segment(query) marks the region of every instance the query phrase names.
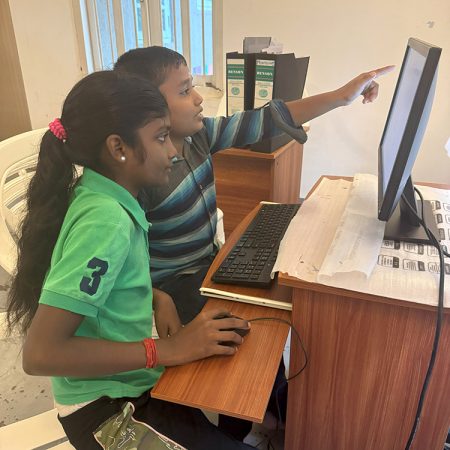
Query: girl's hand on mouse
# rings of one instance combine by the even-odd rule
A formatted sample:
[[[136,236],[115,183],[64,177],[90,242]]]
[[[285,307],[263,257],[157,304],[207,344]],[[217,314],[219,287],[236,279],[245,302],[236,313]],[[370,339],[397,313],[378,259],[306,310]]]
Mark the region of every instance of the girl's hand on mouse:
[[[372,102],[378,97],[379,84],[373,80],[376,78],[392,71],[396,66],[386,66],[369,72],[363,73],[358,76],[337,90],[342,100],[343,105],[347,105],[353,102],[358,97],[362,95],[363,97],[362,103],[368,103]]]
[[[221,315],[229,315],[229,312],[219,309],[215,309],[207,312],[202,312],[192,321],[176,333],[167,338],[155,340],[159,364],[167,366],[173,366],[183,364],[215,355],[232,355],[236,353],[238,344],[239,345],[243,342],[243,338],[234,331],[223,331],[223,330],[235,328],[249,328],[248,322],[244,320],[231,317],[215,320],[214,317]],[[220,342],[233,342],[236,346],[229,346],[221,345]]]
[[[158,334],[160,338],[165,338],[174,334],[181,329],[182,325],[174,303],[172,297],[168,294],[158,289],[153,288],[153,304],[155,324]]]

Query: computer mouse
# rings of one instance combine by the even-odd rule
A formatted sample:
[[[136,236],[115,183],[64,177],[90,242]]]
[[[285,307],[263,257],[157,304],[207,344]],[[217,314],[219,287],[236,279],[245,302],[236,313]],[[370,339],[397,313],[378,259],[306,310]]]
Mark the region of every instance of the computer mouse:
[[[228,329],[223,329],[220,331],[233,331],[240,335],[242,337],[246,336],[249,332],[251,328],[226,328]],[[225,314],[220,314],[214,317],[214,321],[215,320],[227,318],[234,318],[242,320],[245,320],[237,316],[235,316],[231,314],[227,314],[223,313]],[[232,346],[236,346],[235,342],[229,341],[225,341],[220,343],[222,345]]]

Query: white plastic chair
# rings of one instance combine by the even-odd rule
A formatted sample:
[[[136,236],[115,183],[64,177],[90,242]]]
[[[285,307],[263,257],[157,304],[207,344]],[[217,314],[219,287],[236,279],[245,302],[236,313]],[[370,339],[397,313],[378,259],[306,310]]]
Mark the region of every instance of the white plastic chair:
[[[47,128],[42,128],[18,135],[0,142],[0,264],[9,275],[14,272],[17,258],[16,243],[16,233],[24,212],[26,204],[26,194],[29,183],[35,171],[41,139]],[[72,449],[57,418],[56,408],[51,410],[0,428],[0,449],[22,450],[40,448]],[[223,225],[223,212],[218,209],[218,217],[216,242],[220,247],[225,240]],[[3,313],[0,318],[0,337],[4,335]],[[154,325],[152,335],[157,338],[157,333]]]
[[[217,220],[216,233],[214,242],[215,242],[219,249],[224,245],[225,241],[225,236],[223,218],[224,215],[223,212],[220,208],[217,208]]]
[[[15,239],[17,228],[21,220],[26,204],[26,193],[29,182],[35,171],[40,142],[43,135],[47,128],[43,128],[20,134],[0,142],[0,264],[7,273],[12,274],[15,268],[17,256]]]
[[[60,423],[57,418],[57,410],[53,409],[48,411],[6,426],[0,428],[0,449],[17,450],[34,450],[38,449],[67,450],[73,450],[74,448],[69,442]]]
[[[26,204],[26,193],[30,180],[35,172],[41,139],[47,128],[43,128],[20,134],[0,142],[0,264],[6,272],[10,274],[14,272],[17,258],[16,243],[16,233],[24,212]],[[72,449],[58,420],[56,408],[21,421],[0,428],[0,448],[21,450],[37,448],[43,446],[47,448]],[[0,337],[4,332],[4,326],[0,326]]]
[[[23,133],[0,142],[0,264],[8,274],[12,274],[15,268],[17,258],[16,243],[16,233],[24,212],[26,204],[26,192],[30,181],[35,171],[40,143],[41,139],[47,128],[43,128]],[[216,242],[219,248],[224,244],[225,238],[223,224],[223,212],[218,208]]]

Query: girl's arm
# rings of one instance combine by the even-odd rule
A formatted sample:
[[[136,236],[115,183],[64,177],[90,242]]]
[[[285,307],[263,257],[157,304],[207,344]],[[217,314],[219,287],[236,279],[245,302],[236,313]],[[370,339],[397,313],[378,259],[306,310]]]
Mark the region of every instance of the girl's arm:
[[[63,309],[40,304],[34,317],[26,338],[23,351],[23,365],[25,372],[32,375],[55,376],[92,377],[145,368],[146,364],[146,353],[142,342],[117,342],[73,336],[84,317]],[[168,366],[177,365],[214,355],[232,355],[237,351],[236,347],[222,346],[218,342],[231,341],[240,346],[243,340],[235,331],[220,331],[232,328],[248,328],[248,323],[242,319],[229,318],[214,320],[214,316],[227,313],[221,310],[213,310],[205,313],[201,313],[191,322],[174,335],[167,338],[156,340],[158,364]]]
[[[388,66],[364,73],[355,78],[345,85],[336,90],[294,101],[285,103],[290,112],[293,120],[298,126],[329,111],[338,107],[348,105],[361,95],[363,96],[363,103],[368,103],[373,101],[377,98],[379,85],[374,80],[375,78],[385,74],[393,70],[395,66]]]

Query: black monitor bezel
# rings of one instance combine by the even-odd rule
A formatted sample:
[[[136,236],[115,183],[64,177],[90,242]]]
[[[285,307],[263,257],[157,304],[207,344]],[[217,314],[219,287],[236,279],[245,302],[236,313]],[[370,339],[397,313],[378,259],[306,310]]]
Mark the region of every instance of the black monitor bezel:
[[[412,147],[433,82],[436,73],[441,52],[441,48],[435,46],[419,40],[415,38],[409,38],[397,83],[383,132],[378,151],[378,207],[379,211],[378,218],[384,221],[388,221],[397,206],[406,184],[412,174],[410,172],[406,178],[405,170],[408,166],[412,169],[414,161],[417,155],[411,153]],[[390,120],[397,93],[400,85],[408,53],[412,49],[423,55],[426,59],[423,71],[416,92],[400,143],[392,170],[385,191],[383,189],[384,184],[383,173],[383,144],[388,124]],[[409,162],[412,157],[413,160]]]

